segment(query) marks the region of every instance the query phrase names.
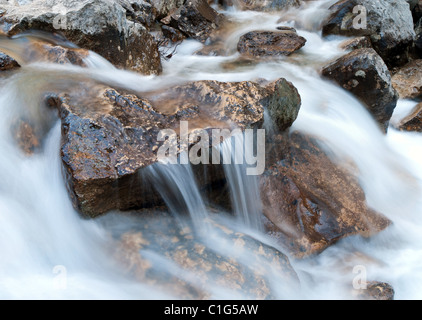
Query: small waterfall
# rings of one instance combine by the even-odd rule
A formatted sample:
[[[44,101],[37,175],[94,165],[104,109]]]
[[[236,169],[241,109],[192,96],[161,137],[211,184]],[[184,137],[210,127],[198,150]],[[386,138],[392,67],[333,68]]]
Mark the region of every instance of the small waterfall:
[[[195,177],[190,164],[168,164],[158,163],[144,169],[148,180],[151,184],[162,197],[171,213],[176,217],[180,217],[181,212],[189,214],[196,229],[203,231],[207,223],[208,214],[197,184]],[[186,156],[184,153],[180,157]]]
[[[255,230],[262,230],[262,223],[260,219],[262,208],[260,194],[258,185],[258,181],[256,176],[247,175],[247,166],[245,157],[246,149],[253,147],[246,143],[244,134],[236,134],[231,139],[227,139],[220,145],[220,150],[223,160],[223,166],[230,192],[232,206],[236,217],[245,225]]]

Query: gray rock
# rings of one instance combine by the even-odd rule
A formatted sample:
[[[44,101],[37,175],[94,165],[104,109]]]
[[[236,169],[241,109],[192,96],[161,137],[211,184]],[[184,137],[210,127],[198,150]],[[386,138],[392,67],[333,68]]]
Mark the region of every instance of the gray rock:
[[[349,36],[369,36],[373,46],[387,64],[400,64],[407,61],[407,50],[413,43],[415,36],[412,15],[408,3],[404,0],[384,0],[380,1],[374,0],[342,0],[330,7],[332,14],[323,24],[323,34],[326,36],[331,34]],[[366,21],[368,25],[361,29],[355,27],[357,26],[354,22],[360,12],[353,12],[357,6],[363,6],[367,13]]]
[[[157,74],[161,72],[161,62],[157,44],[142,24],[126,19],[128,12],[122,5],[120,1],[110,0],[83,0],[79,1],[69,0],[35,0],[20,6],[13,5],[3,0],[0,4],[0,9],[6,11],[0,20],[6,27],[7,35],[14,35],[27,30],[35,29],[53,32],[61,31],[70,41],[83,48],[92,50],[101,55],[117,66],[134,70],[147,74]]]
[[[398,94],[393,87],[390,73],[387,66],[379,55],[372,49],[365,48],[353,51],[325,67],[322,72],[323,76],[333,80],[345,89],[351,92],[363,102],[374,117],[380,124],[385,131],[388,127],[389,121],[397,104]]]

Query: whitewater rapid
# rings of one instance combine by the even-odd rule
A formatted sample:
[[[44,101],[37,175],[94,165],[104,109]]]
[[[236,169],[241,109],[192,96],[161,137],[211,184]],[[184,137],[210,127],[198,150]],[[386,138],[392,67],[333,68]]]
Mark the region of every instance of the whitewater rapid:
[[[239,81],[262,79],[273,80],[284,77],[296,86],[302,98],[302,107],[298,119],[291,129],[318,136],[335,161],[353,161],[358,170],[358,178],[365,192],[369,206],[387,216],[393,223],[387,230],[367,240],[357,236],[344,239],[317,256],[291,262],[301,281],[301,291],[277,290],[277,298],[289,299],[353,299],[352,282],[356,274],[352,272],[356,266],[364,266],[369,280],[386,281],[394,287],[397,299],[422,299],[422,224],[420,217],[422,209],[422,134],[400,132],[391,127],[387,136],[380,132],[377,125],[363,106],[350,94],[319,76],[318,70],[325,63],[345,53],[338,46],[345,39],[338,37],[323,39],[317,27],[331,1],[320,1],[301,11],[294,9],[284,14],[226,11],[227,15],[238,23],[226,40],[228,55],[223,57],[194,55],[196,51],[202,48],[202,44],[189,40],[178,46],[173,58],[164,62],[164,75],[147,77],[116,69],[96,55],[91,55],[88,69],[34,62],[26,65],[12,77],[0,80],[0,244],[0,299],[157,299],[174,298],[170,294],[134,281],[123,272],[110,255],[115,242],[110,233],[110,227],[117,214],[99,221],[82,220],[72,206],[62,177],[60,154],[60,126],[58,122],[50,129],[41,152],[31,157],[22,154],[10,134],[10,123],[16,116],[24,114],[40,122],[44,116],[38,107],[45,87],[51,86],[58,89],[76,84],[82,79],[89,79],[142,92],[182,82],[200,80]],[[299,34],[307,39],[307,44],[294,58],[243,65],[228,69],[226,66],[238,58],[235,48],[238,38],[247,31],[261,29],[274,29],[281,24],[296,27]],[[239,229],[275,246],[278,245],[260,232],[254,217],[260,213],[259,203],[249,204],[248,200],[257,199],[256,181],[246,182],[237,168],[227,167],[226,174],[236,197],[233,201],[240,217]],[[173,195],[177,194],[197,219],[199,214],[207,216],[206,207],[195,185],[186,185],[184,181],[192,179],[189,169],[184,168],[164,171],[168,178],[163,178],[163,169],[151,168],[150,176],[166,179],[170,202]],[[404,117],[416,103],[401,100],[394,116],[398,119]],[[212,298],[233,298],[230,292],[218,287],[211,287]],[[233,248],[222,246],[218,239],[210,237],[210,244],[223,254],[230,255]],[[171,272],[172,264],[164,259],[163,268]],[[275,285],[279,280],[275,272],[269,275]],[[251,262],[253,257],[246,254],[243,258],[246,263]],[[177,204],[168,207],[170,211],[177,211]]]

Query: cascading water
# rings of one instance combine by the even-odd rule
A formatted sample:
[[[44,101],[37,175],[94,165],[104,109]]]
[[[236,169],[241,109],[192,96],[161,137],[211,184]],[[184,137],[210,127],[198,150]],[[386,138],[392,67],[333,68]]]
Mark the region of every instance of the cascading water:
[[[265,276],[274,287],[274,298],[352,298],[351,285],[354,275],[352,271],[356,265],[365,265],[369,278],[387,282],[393,285],[398,299],[421,298],[422,225],[420,221],[422,181],[422,138],[420,134],[399,132],[392,128],[385,137],[363,106],[348,93],[319,77],[317,67],[343,53],[338,47],[341,38],[322,39],[317,27],[331,1],[317,1],[303,10],[294,9],[282,14],[284,25],[295,26],[308,41],[301,54],[292,59],[244,65],[229,70],[224,66],[239,58],[234,49],[240,35],[250,30],[273,28],[280,24],[280,15],[251,12],[224,12],[238,24],[227,38],[228,56],[220,57],[193,55],[202,45],[189,39],[180,45],[172,59],[164,63],[164,75],[157,77],[144,77],[130,72],[114,69],[108,62],[93,54],[86,59],[87,69],[26,61],[21,70],[1,79],[0,100],[0,246],[0,298],[170,298],[162,290],[137,282],[125,275],[109,253],[116,244],[111,234],[118,224],[129,230],[134,222],[112,214],[98,221],[85,221],[80,219],[72,206],[64,186],[59,155],[60,129],[58,124],[51,128],[40,153],[25,158],[10,135],[10,125],[18,115],[24,114],[41,125],[44,114],[38,109],[44,91],[57,91],[74,86],[81,81],[94,81],[142,92],[182,82],[198,80],[241,81],[262,78],[273,81],[281,76],[294,83],[302,96],[302,110],[292,129],[318,136],[336,161],[353,160],[359,171],[359,178],[370,206],[394,221],[387,230],[368,240],[351,236],[317,256],[291,262],[301,281],[301,290],[283,286],[280,274],[269,265]],[[199,228],[205,220],[214,219],[273,247],[278,245],[259,231],[260,208],[258,187],[254,178],[245,176],[243,166],[225,165],[224,169],[232,196],[233,211],[240,217],[238,225],[224,216],[213,217],[204,203],[188,166],[167,166],[158,164],[148,169],[147,175],[154,183],[173,214],[177,215],[182,208],[191,215],[194,228]],[[263,269],[255,263],[256,256],[254,252],[241,251],[225,233],[212,228],[208,236],[199,240],[203,245],[226,258],[236,254],[240,262],[255,271]],[[163,272],[177,276],[188,282],[196,282],[196,278],[177,269],[158,248],[142,252]],[[248,298],[209,281],[205,284],[212,298]],[[26,44],[18,39],[0,39],[0,47],[11,54],[22,54]],[[399,121],[413,107],[412,102],[401,101],[394,121]],[[227,142],[220,147],[223,155],[227,152]],[[65,281],[65,289],[61,290],[61,280]]]
[[[245,152],[243,152],[245,147],[251,147],[245,141],[244,134],[238,134],[229,139],[225,140],[221,145],[221,153],[224,164],[224,169],[231,195],[231,200],[233,207],[234,214],[247,226],[248,226],[255,230],[263,230],[261,218],[262,212],[258,182],[257,176],[247,175],[247,164],[245,158]]]

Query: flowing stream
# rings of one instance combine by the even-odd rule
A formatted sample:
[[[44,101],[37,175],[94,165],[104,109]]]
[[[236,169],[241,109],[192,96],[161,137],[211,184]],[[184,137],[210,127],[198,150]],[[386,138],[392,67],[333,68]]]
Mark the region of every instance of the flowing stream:
[[[131,219],[119,221],[118,213],[93,221],[82,220],[72,206],[62,177],[60,154],[60,124],[56,123],[48,132],[41,152],[29,158],[22,154],[10,132],[10,125],[15,117],[23,115],[42,125],[46,115],[38,109],[44,91],[58,91],[77,85],[79,81],[88,79],[141,92],[187,81],[203,80],[242,81],[262,78],[273,80],[284,77],[298,88],[302,99],[301,113],[291,129],[319,136],[335,161],[353,161],[358,168],[360,181],[370,206],[385,215],[394,222],[387,230],[369,239],[356,236],[342,240],[319,255],[302,260],[290,259],[302,285],[300,290],[284,285],[278,273],[270,268],[265,277],[274,285],[275,299],[352,299],[353,268],[364,265],[370,279],[388,282],[394,287],[397,299],[422,299],[422,271],[422,134],[400,132],[391,127],[387,136],[383,135],[365,108],[351,95],[319,76],[318,69],[327,62],[345,53],[338,46],[345,38],[335,37],[324,40],[318,27],[332,1],[313,1],[307,8],[274,14],[230,10],[224,13],[235,22],[226,39],[227,56],[201,56],[193,54],[203,45],[193,40],[184,41],[170,60],[164,62],[164,74],[157,77],[148,77],[116,69],[97,55],[91,54],[86,61],[89,69],[24,60],[22,69],[0,80],[0,257],[0,298],[95,299],[156,299],[175,298],[173,293],[135,281],[123,272],[110,253],[116,244],[110,235],[112,229],[130,227]],[[232,256],[237,248],[205,222],[210,214],[189,166],[167,166],[159,164],[149,167],[146,174],[166,202],[169,211],[176,215],[185,210],[191,217],[179,216],[182,223],[193,222],[193,227],[207,234],[206,246],[227,257]],[[280,61],[266,61],[254,64],[237,64],[236,44],[240,36],[249,30],[274,29],[279,25],[295,27],[308,41],[300,53]],[[257,179],[243,175],[244,169],[236,165],[225,165],[224,169],[232,195],[232,204],[237,220],[221,217],[220,223],[229,225],[270,245],[277,246],[275,242],[263,234],[260,219],[261,210]],[[187,281],[196,281],[190,275],[182,272],[158,252],[149,251],[148,256],[164,272],[177,275]],[[22,55],[28,43],[19,38],[10,40],[0,39],[0,48],[13,56]],[[247,298],[209,281],[210,298]],[[396,121],[405,116],[416,103],[400,100],[395,116]],[[238,258],[252,269],[256,269],[254,253],[243,252]],[[222,145],[220,151],[224,155],[227,146]]]

